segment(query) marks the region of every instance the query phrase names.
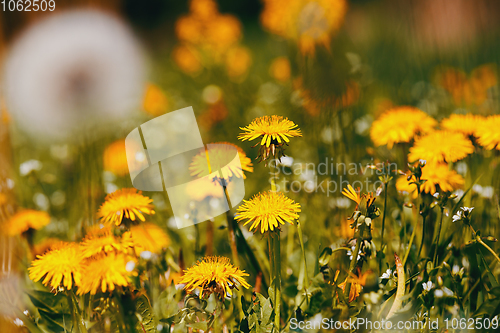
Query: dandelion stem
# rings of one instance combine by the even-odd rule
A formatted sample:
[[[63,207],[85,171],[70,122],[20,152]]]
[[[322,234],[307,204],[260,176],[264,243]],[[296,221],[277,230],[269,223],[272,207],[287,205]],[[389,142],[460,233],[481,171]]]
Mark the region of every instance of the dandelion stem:
[[[307,261],[304,243],[303,240],[303,235],[300,220],[297,220],[297,226],[301,248],[304,264],[304,287],[306,295],[306,299],[307,303],[309,303],[308,292],[309,283],[307,265]]]
[[[233,263],[237,266],[239,267],[240,266],[239,261],[238,251],[237,249],[236,238],[234,230],[234,220],[231,215],[232,214],[228,211],[227,210],[226,214],[230,244],[233,259]],[[226,188],[225,191],[227,191]]]
[[[407,249],[402,263],[404,268],[412,246],[414,238],[417,230],[420,213],[420,208],[421,194],[420,187],[421,186],[417,185],[417,189],[418,193],[416,207],[416,213],[415,224],[413,228],[412,234],[410,238],[409,245]]]
[[[280,332],[280,324],[281,296],[281,263],[280,256],[281,258],[280,251],[280,233],[278,232],[274,238],[273,236],[274,248],[274,259],[275,277],[274,282],[275,280],[275,286],[274,290],[275,294],[275,327],[277,330],[277,332]]]
[[[384,241],[385,219],[386,217],[387,197],[387,188],[388,182],[385,182],[384,185],[384,205],[382,221],[381,234],[381,242],[380,249],[383,253]],[[382,259],[380,256],[379,261],[379,271],[381,271],[382,263]],[[384,166],[384,172],[385,170],[385,164]]]
[[[484,246],[495,258],[500,264],[500,259],[499,257],[491,247],[490,247],[482,240],[480,236],[477,235],[474,229],[470,224],[469,226],[477,242]]]
[[[87,333],[87,330],[84,323],[83,319],[82,314],[79,308],[78,302],[74,293],[73,290],[68,290],[67,294],[68,298],[68,300],[72,308],[73,325],[78,327],[80,333]]]
[[[433,263],[434,267],[435,267],[437,263],[437,259],[438,249],[442,224],[444,212],[444,208],[442,206],[441,208],[441,214],[438,227],[438,231],[436,239],[435,249]]]
[[[350,275],[355,273],[355,267],[356,269],[358,259],[357,258],[359,254],[361,246],[363,230],[364,228],[364,224],[362,224],[359,228],[358,232],[358,236],[356,239],[356,244],[353,254],[352,252],[353,257],[350,264],[349,271],[349,275],[347,279],[347,282],[344,294],[346,299],[349,300],[351,285],[350,278],[349,280]]]
[[[417,253],[417,258],[421,258],[420,257],[424,242],[425,231],[426,223],[426,217],[424,214],[422,222],[422,233],[421,242],[419,248],[418,255]]]

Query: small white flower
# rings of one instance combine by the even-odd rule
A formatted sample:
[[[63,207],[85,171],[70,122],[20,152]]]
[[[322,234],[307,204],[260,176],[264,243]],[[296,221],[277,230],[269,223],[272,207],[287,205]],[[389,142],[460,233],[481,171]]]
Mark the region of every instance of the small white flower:
[[[38,171],[41,170],[42,166],[42,164],[40,161],[32,159],[24,162],[20,164],[20,172],[21,176],[25,176],[29,174],[34,171]]]
[[[282,156],[280,160],[277,161],[279,165],[282,165],[287,167],[291,167],[293,164],[294,159],[292,157],[286,156]]]
[[[462,210],[465,211],[470,212],[468,213],[473,212],[471,211],[475,208],[473,207],[469,207],[471,208],[467,207],[462,207]]]
[[[436,198],[440,197],[439,196],[439,192],[436,192],[432,195]]]
[[[451,297],[454,295],[453,291],[445,287],[444,287],[440,289],[436,289],[434,292],[435,297],[440,298],[444,296]]]
[[[390,279],[392,275],[393,274],[391,269],[387,269],[386,272],[384,272],[380,278],[381,279]]]
[[[351,249],[353,250],[349,250],[348,249],[347,254],[349,257],[351,261],[353,258],[353,253],[355,249],[355,246],[352,246]],[[357,259],[359,261],[361,257],[360,254],[358,254]]]
[[[455,275],[459,273],[460,269],[461,268],[457,265],[454,265],[452,268],[452,274]]]
[[[432,281],[430,281],[422,283],[422,285],[423,289],[429,292],[430,290],[434,288],[434,285]]]
[[[24,326],[24,322],[21,319],[17,318],[14,320],[14,324],[19,327],[20,327]]]
[[[131,272],[133,271],[135,267],[135,263],[132,261],[128,261],[130,262],[127,262],[125,269],[126,267],[126,271]]]
[[[494,193],[494,188],[491,186],[486,186],[482,188],[484,189],[483,190],[481,194],[482,197],[487,199],[491,199],[493,197]]]
[[[149,251],[143,251],[140,253],[140,257],[147,260],[151,259],[152,255],[153,254]]]
[[[462,219],[462,211],[459,210],[454,216],[453,214],[452,221],[453,222],[454,222],[458,221]]]
[[[455,200],[459,200],[464,194],[465,192],[463,190],[459,189],[460,190],[457,190],[452,194],[456,195],[456,196]]]

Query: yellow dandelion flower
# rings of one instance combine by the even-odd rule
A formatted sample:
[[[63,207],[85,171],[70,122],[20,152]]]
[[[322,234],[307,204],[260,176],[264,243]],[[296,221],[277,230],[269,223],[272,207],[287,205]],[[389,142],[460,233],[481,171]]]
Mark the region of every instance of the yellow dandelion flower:
[[[429,116],[424,112],[414,107],[406,106],[401,106],[389,110],[375,121],[374,121],[370,130],[370,136],[375,145],[378,146],[386,145],[390,150],[395,143],[408,142],[413,139],[415,135],[431,131],[437,124],[436,120]]]
[[[212,18],[218,14],[218,7],[216,2],[212,0],[192,0],[190,3],[190,10],[193,14],[194,16],[205,19],[209,19]]]
[[[182,42],[198,49],[205,55],[218,62],[222,60],[221,56],[229,49],[236,44],[241,37],[241,22],[233,15],[219,13],[215,2],[211,0],[192,0],[190,6],[190,14],[181,17],[176,21],[175,30],[178,39]]]
[[[480,125],[484,121],[484,117],[479,115],[468,114],[464,115],[458,114],[452,114],[451,116],[442,120],[440,124],[440,127],[445,130],[454,131],[459,132],[467,136],[477,136],[477,130]]]
[[[413,147],[411,147],[409,151],[408,160],[412,162],[422,159],[428,163],[433,164],[444,162],[455,162],[474,152],[474,147],[471,141],[462,134],[463,133],[440,130],[428,134],[415,140]]]
[[[269,71],[271,76],[275,79],[282,82],[286,82],[290,79],[291,75],[291,70],[290,61],[285,57],[276,57],[271,64]]]
[[[192,200],[201,201],[208,198],[221,198],[225,196],[224,190],[219,182],[215,182],[212,180],[204,180],[206,181],[189,182],[186,187],[186,192]]]
[[[354,190],[354,189],[349,183],[347,189],[344,188],[342,192],[343,195],[357,203],[356,207],[358,207],[362,199],[359,193],[359,191]]]
[[[134,247],[136,255],[140,255],[140,253],[144,251],[148,251],[154,253],[160,253],[162,249],[168,247],[170,243],[170,240],[166,233],[160,227],[155,224],[151,223],[145,223],[140,225],[131,227],[130,232],[130,237]]]
[[[459,69],[448,67],[444,67],[437,70],[435,76],[437,83],[450,93],[453,100],[456,105],[481,105],[488,99],[488,89],[498,84],[497,83],[496,65],[492,64],[485,64],[474,69],[469,76],[463,71]]]
[[[155,117],[163,114],[167,112],[169,104],[167,98],[165,94],[157,85],[151,83],[147,83],[145,93],[143,101],[143,110],[147,113]]]
[[[127,160],[125,144],[125,140],[121,139],[114,142],[107,146],[104,151],[103,158],[103,166],[105,171],[111,172],[119,176],[126,176],[129,172],[128,162]]]
[[[82,254],[84,258],[89,258],[98,255],[113,252],[126,252],[128,248],[132,247],[132,242],[123,241],[121,238],[114,235],[111,226],[107,225],[108,226],[94,226],[95,229],[90,231],[82,241],[81,244],[81,248]],[[100,230],[96,230],[97,227]]]
[[[5,226],[4,233],[9,236],[13,236],[20,235],[27,231],[31,229],[37,230],[42,228],[50,223],[50,217],[48,213],[43,211],[39,211],[30,209],[22,209],[12,216],[8,221]]]
[[[212,145],[207,153],[205,152],[201,152],[193,157],[193,159],[189,167],[190,173],[192,176],[201,177],[207,176],[221,167],[220,178],[229,179],[233,177],[247,179],[243,171],[253,172],[253,165],[250,158],[246,156],[245,152],[238,146],[228,142],[217,142]],[[232,150],[229,146],[236,148],[240,161],[241,168],[240,168],[228,163],[231,158]]]
[[[201,290],[202,298],[208,298],[213,292],[217,295],[219,300],[223,300],[227,295],[232,295],[232,289],[237,287],[237,283],[246,288],[251,287],[244,279],[248,274],[231,264],[228,258],[224,257],[209,256],[203,258],[190,268],[185,271],[180,283],[185,285],[184,289],[189,293],[197,289]]]
[[[462,188],[465,183],[464,178],[454,170],[450,169],[448,165],[443,163],[434,164],[432,163],[427,163],[422,169],[422,174],[421,179],[425,179],[426,181],[421,188],[421,192],[426,193],[435,194],[439,187],[439,191],[450,192]],[[408,181],[406,176],[402,176],[397,179],[396,184],[396,189],[401,192],[405,192],[409,194],[414,198],[416,198],[418,194],[416,184],[409,184],[415,181],[414,177]]]
[[[287,197],[283,194],[278,192],[268,191],[270,192],[263,192],[256,195],[251,200],[244,200],[244,204],[240,205],[237,209],[237,214],[234,218],[238,221],[247,221],[243,224],[246,225],[252,223],[249,229],[251,231],[255,229],[256,233],[260,224],[260,232],[263,233],[269,231],[279,230],[280,224],[283,225],[287,222],[293,225],[293,221],[299,218],[298,213],[301,211],[300,204],[296,203],[291,199]]]
[[[61,245],[65,245],[64,244],[60,239],[54,238],[52,238],[48,237],[50,238],[45,238],[40,242],[36,244],[32,247],[32,255],[36,257],[36,256],[44,254],[51,250],[58,249]]]
[[[237,43],[241,37],[241,23],[235,16],[227,14],[220,14],[208,22],[203,26],[205,39],[203,40],[205,44],[201,46],[208,49],[214,53],[213,55],[216,59],[222,53],[224,53]]]
[[[98,256],[87,260],[82,272],[85,277],[78,286],[78,291],[76,292],[80,295],[88,293],[94,295],[98,292],[111,292],[118,286],[125,287],[129,285],[131,277],[137,273],[132,270],[135,266],[135,261],[130,257],[122,253],[108,253],[110,254]]]
[[[153,209],[154,206],[151,204],[153,200],[141,194],[142,192],[138,191],[134,188],[124,188],[107,195],[105,201],[101,206],[96,216],[101,219],[103,223],[108,224],[112,223],[119,226],[125,218],[135,222],[137,217],[139,220],[144,222],[145,220],[144,214],[150,215],[155,213]]]
[[[500,150],[500,131],[498,130],[500,127],[500,115],[492,115],[494,116],[489,116],[484,119],[484,121],[480,122],[477,129],[476,134],[478,138],[478,143],[485,148],[490,150],[495,149]]]
[[[300,49],[303,54],[314,54],[316,45],[323,45],[328,48],[331,37],[339,30],[343,22],[344,17],[347,10],[347,2],[344,0],[315,0],[317,1],[303,0],[290,1],[286,0],[264,0],[264,9],[261,15],[261,22],[264,27],[271,32],[289,39],[295,40],[298,44]]]
[[[244,76],[247,72],[252,63],[252,57],[250,52],[246,47],[237,46],[232,48],[227,52],[226,57],[225,65],[228,76],[232,79],[239,79]]]
[[[175,24],[175,31],[178,39],[184,42],[195,44],[201,43],[203,39],[203,23],[197,16],[186,15],[178,18]]]
[[[260,144],[259,155],[260,161],[265,160],[271,156],[278,156],[278,158],[284,155],[283,150],[284,150],[283,145],[288,143],[291,137],[301,137],[302,135],[301,131],[295,123],[287,118],[280,116],[272,115],[274,116],[265,116],[254,119],[247,127],[240,127],[240,129],[244,131],[237,138],[243,141],[251,141],[258,138],[260,139]]]
[[[82,275],[83,259],[81,251],[78,244],[70,243],[63,243],[56,246],[56,248],[42,255],[37,256],[36,260],[32,261],[31,266],[28,270],[30,279],[36,282],[42,280],[42,283],[46,286],[50,285],[53,289],[57,289],[60,285],[70,290],[74,285],[78,286],[82,279]]]
[[[280,143],[285,142],[289,142],[289,137],[298,137],[302,136],[301,131],[295,123],[287,118],[280,116],[272,115],[274,116],[264,116],[253,120],[248,126],[240,128],[245,133],[241,133],[238,138],[243,141],[248,140],[250,141],[255,139],[261,137],[261,145],[266,145],[268,148],[272,142]]]
[[[181,70],[188,74],[192,75],[196,75],[200,72],[202,68],[202,64],[200,59],[201,57],[199,53],[196,49],[184,45],[176,46],[172,52],[172,56],[174,61]]]

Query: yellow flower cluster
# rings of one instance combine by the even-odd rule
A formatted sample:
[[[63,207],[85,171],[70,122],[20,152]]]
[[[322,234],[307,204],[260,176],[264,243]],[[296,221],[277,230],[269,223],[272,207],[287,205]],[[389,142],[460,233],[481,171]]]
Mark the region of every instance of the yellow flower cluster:
[[[414,107],[406,106],[401,106],[389,110],[375,121],[374,121],[370,130],[370,136],[376,147],[377,146],[387,145],[390,150],[396,143],[410,142],[417,134],[426,133],[433,130],[437,123],[433,118],[429,116],[424,112]]]
[[[228,258],[224,257],[219,257],[209,256],[203,258],[190,268],[184,271],[184,275],[179,283],[186,284],[184,288],[187,292],[191,292],[197,289],[201,289],[201,298],[207,298],[214,292],[221,301],[228,295],[232,295],[232,289],[237,288],[236,283],[246,288],[251,287],[243,278],[249,275],[231,264]]]
[[[296,41],[302,54],[314,54],[316,45],[323,45],[328,49],[331,37],[341,28],[347,9],[347,2],[344,0],[296,0],[292,1],[286,0],[264,0],[264,9],[260,17],[262,25],[270,32],[292,40]]]
[[[30,230],[30,229],[37,230],[42,228],[50,223],[50,218],[49,214],[43,211],[38,211],[30,209],[24,209],[19,211],[15,214],[7,221],[3,231],[7,236],[13,236],[20,235]]]
[[[172,55],[174,60],[181,70],[189,74],[194,75],[198,74],[204,67],[209,67],[215,64],[224,64],[229,77],[233,79],[239,79],[245,75],[252,61],[250,51],[246,48],[240,46],[238,41],[242,38],[241,24],[235,16],[227,14],[221,14],[218,10],[215,0],[191,0],[189,14],[182,17],[177,20],[175,26],[175,31],[180,43],[173,51]]]
[[[29,277],[36,282],[41,281],[44,285],[52,287],[56,291],[60,288],[71,289],[76,286],[78,295],[89,293],[93,295],[99,292],[111,292],[117,287],[129,287],[132,277],[136,275],[135,267],[139,256],[145,251],[153,253],[159,253],[170,244],[169,238],[161,228],[151,223],[144,223],[132,226],[129,230],[122,232],[116,223],[109,223],[105,225],[95,225],[88,229],[86,237],[79,243],[65,243],[51,244],[43,254],[37,256],[29,269]],[[139,216],[137,209],[143,209],[141,201],[131,200],[129,194],[136,191],[129,189],[122,189],[108,196],[103,206],[120,199],[127,199],[121,202],[119,210],[123,216],[125,211],[134,213]],[[148,203],[150,199],[144,197]],[[152,210],[152,205],[148,209]]]
[[[410,152],[407,159],[411,162],[417,161],[420,159],[425,160],[429,163],[455,162],[462,159],[474,151],[474,147],[471,141],[460,132],[453,132],[445,130],[438,130],[416,139],[414,145],[410,148]]]
[[[427,163],[422,169],[422,176],[420,178],[427,181],[422,185],[421,190],[424,193],[435,194],[438,190],[445,192],[450,192],[462,188],[465,182],[463,177],[454,170],[449,168],[448,164],[442,163],[432,164],[434,163]],[[409,184],[416,181],[413,176],[409,181],[406,175],[398,178],[396,182],[397,191],[409,193],[414,198],[416,198],[418,194],[416,184]]]
[[[436,74],[436,81],[441,86],[450,94],[453,100],[456,105],[473,106],[480,106],[487,100],[488,94],[488,89],[498,84],[498,79],[496,73],[496,66],[491,64],[486,64],[476,68],[471,72],[469,76],[461,70],[455,68],[447,67],[439,69]]]

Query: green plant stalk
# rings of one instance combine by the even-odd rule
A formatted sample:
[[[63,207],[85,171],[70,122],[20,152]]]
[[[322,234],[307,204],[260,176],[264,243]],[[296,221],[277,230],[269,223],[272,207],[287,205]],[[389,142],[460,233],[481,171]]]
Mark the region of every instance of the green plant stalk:
[[[417,185],[417,189],[418,193],[416,206],[417,212],[415,220],[415,223],[412,234],[410,238],[409,245],[405,253],[405,255],[402,264],[404,268],[405,265],[408,257],[413,243],[414,237],[415,237],[418,225],[420,213],[420,207],[421,195],[420,186]]]
[[[72,314],[73,326],[77,326],[79,330],[80,333],[87,333],[87,330],[84,323],[81,311],[80,311],[76,297],[73,290],[68,290],[67,294],[68,298],[68,300],[72,308]]]
[[[441,207],[441,214],[438,226],[438,233],[437,233],[435,249],[433,262],[433,266],[435,267],[437,262],[437,256],[439,243],[441,230],[442,228],[442,224],[444,212],[444,208]]]
[[[387,198],[387,184],[389,183],[384,183],[384,205],[382,221],[381,234],[381,241],[380,250],[383,251],[384,241],[385,221],[386,216]],[[382,260],[383,259],[379,258],[379,271],[383,270],[382,269]]]
[[[275,295],[275,327],[277,330],[277,332],[280,332],[280,324],[281,296],[281,270],[280,237],[279,230],[275,237],[273,237],[274,249],[274,265],[275,279],[274,277],[275,285],[274,291]]]
[[[116,289],[115,289],[113,293],[115,305],[115,312],[116,316],[115,316],[117,321],[120,333],[135,333],[135,329],[134,325],[130,325],[130,328],[125,321],[124,311],[123,306],[121,302],[121,298]]]
[[[306,299],[307,303],[309,302],[308,293],[309,282],[307,266],[307,261],[304,243],[303,240],[303,234],[301,224],[299,220],[297,220],[297,227],[301,248],[304,264],[304,287],[306,295]]]
[[[395,299],[392,305],[386,318],[388,319],[394,315],[402,306],[402,298],[404,297],[405,291],[406,282],[404,267],[404,263],[402,263],[399,257],[395,252],[394,257],[395,257],[396,269],[398,276],[397,289]]]
[[[422,235],[421,242],[419,248],[418,255],[417,253],[417,258],[420,258],[421,252],[423,248],[425,232],[426,222],[426,217],[424,214],[422,222]]]
[[[233,260],[234,265],[238,267],[240,266],[240,263],[237,248],[236,240],[236,236],[234,230],[234,219],[231,215],[230,211],[227,211],[226,214],[230,244]],[[230,197],[228,193],[227,188],[228,187],[224,186],[224,190],[227,200],[230,201]],[[231,207],[231,203],[229,201],[229,206]]]
[[[355,269],[357,264],[357,258],[359,254],[361,246],[363,230],[364,228],[364,222],[360,227],[358,231],[358,236],[356,239],[356,244],[354,252],[352,253],[353,257],[350,263],[349,270],[349,275],[355,273]],[[346,299],[348,300],[350,295],[351,283],[349,279],[350,276],[347,277],[347,282],[344,294]]]
[[[469,225],[477,242],[484,246],[495,258],[500,264],[500,259],[499,257],[491,247],[490,247],[478,236],[477,235],[475,231],[471,225]]]

